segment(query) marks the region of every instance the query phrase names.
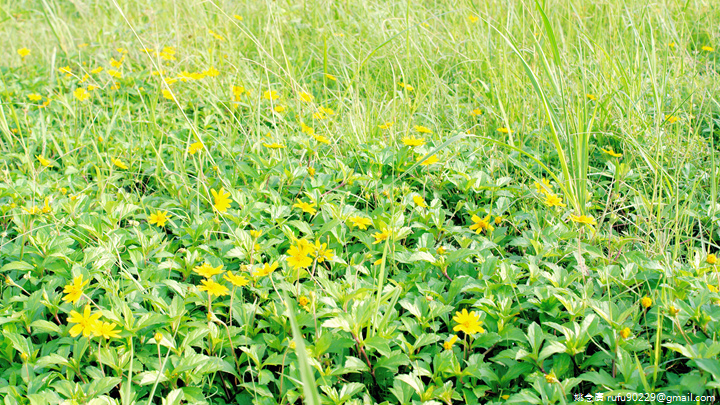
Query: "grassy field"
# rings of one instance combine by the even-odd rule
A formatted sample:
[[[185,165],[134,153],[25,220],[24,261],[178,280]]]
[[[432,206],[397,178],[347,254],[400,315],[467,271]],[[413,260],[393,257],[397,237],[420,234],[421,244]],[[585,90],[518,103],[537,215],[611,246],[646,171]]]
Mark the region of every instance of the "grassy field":
[[[672,403],[720,402],[720,206],[718,202],[720,123],[720,7],[710,0],[644,2],[636,0],[454,1],[120,1],[0,0],[0,397],[4,404],[429,404],[580,403],[587,394],[599,403],[616,403],[616,395],[647,393],[625,403],[664,402],[659,395],[678,396]]]

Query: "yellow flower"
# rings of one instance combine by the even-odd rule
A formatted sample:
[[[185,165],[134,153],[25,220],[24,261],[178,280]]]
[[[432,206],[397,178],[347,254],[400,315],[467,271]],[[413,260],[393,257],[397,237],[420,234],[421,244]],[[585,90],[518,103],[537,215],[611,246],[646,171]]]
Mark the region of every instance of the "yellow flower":
[[[307,297],[303,296],[300,296],[298,300],[298,304],[302,307],[304,307],[308,305],[310,301]]]
[[[226,40],[225,39],[224,37],[216,33],[211,30],[208,30],[209,34],[215,38],[216,39],[222,41]]]
[[[472,23],[476,23],[479,19],[479,17],[473,15],[469,15],[468,18],[469,22]]]
[[[319,240],[315,242],[313,254],[317,258],[318,263],[322,263],[326,260],[332,260],[334,257],[334,253],[331,249],[327,249],[327,243],[322,243],[322,245]]]
[[[166,89],[162,89],[162,93],[163,97],[170,100],[174,100],[173,94],[172,94],[170,90]]]
[[[74,305],[79,301],[83,294],[83,289],[85,285],[89,282],[89,280],[83,281],[83,276],[79,275],[73,279],[73,282],[66,285],[63,291],[66,295],[63,297],[63,301],[70,302]]]
[[[669,314],[674,317],[677,316],[680,311],[680,310],[674,307],[675,306],[670,306],[668,309]]]
[[[419,132],[420,133],[426,133],[431,134],[432,132],[433,131],[428,128],[420,125],[415,125],[414,127],[415,131]]]
[[[40,155],[35,155],[35,156],[42,166],[49,167],[51,164],[51,162],[42,156]]]
[[[76,324],[71,328],[69,332],[72,337],[76,337],[81,333],[86,337],[90,337],[93,332],[96,323],[101,316],[101,313],[91,314],[91,308],[89,304],[85,306],[85,307],[82,315],[76,311],[72,310],[67,320],[68,324],[72,323]]]
[[[116,338],[120,337],[118,333],[120,331],[115,329],[116,323],[102,322],[97,321],[93,330],[93,334],[97,337],[104,337],[105,339]]]
[[[497,129],[498,132],[507,134],[513,132],[513,131],[508,128],[504,127],[501,127]]]
[[[451,350],[451,349],[454,344],[458,339],[458,336],[456,335],[452,335],[449,340],[443,343],[443,346],[445,350]]]
[[[413,195],[413,202],[418,206],[422,208],[427,208],[427,205],[423,197],[419,195],[415,195],[414,197]]]
[[[262,231],[258,230],[250,230],[249,232],[251,236],[255,239],[259,238],[262,234]]]
[[[198,289],[201,291],[205,291],[211,296],[223,296],[228,294],[229,292],[228,288],[223,285],[209,279],[205,279],[200,281],[202,285]]]
[[[17,50],[17,51],[20,57],[24,59],[27,55],[28,56],[31,52],[28,48],[24,47]]]
[[[117,78],[122,78],[122,72],[116,70],[110,69],[105,72],[112,77]]]
[[[24,207],[23,208],[24,211],[31,215],[39,214],[41,211],[41,209],[37,206],[36,205],[28,209]]]
[[[239,101],[240,97],[245,91],[245,90],[244,86],[238,86],[232,85],[231,88],[231,90],[235,97],[235,101]]]
[[[273,90],[268,90],[263,93],[263,97],[266,99],[271,100],[277,100],[279,97],[277,91]]]
[[[478,235],[481,231],[486,230],[490,232],[494,231],[495,228],[490,224],[491,217],[489,214],[484,218],[480,218],[479,216],[475,215],[472,216],[471,219],[474,223],[474,224],[470,226],[470,230],[474,230]]]
[[[534,182],[534,188],[535,186],[537,192],[542,194],[546,194],[552,192],[553,188],[548,179],[544,178],[542,178],[540,183],[536,182]]]
[[[243,21],[243,17],[239,15],[236,14],[232,16],[234,17],[234,18],[239,21]]]
[[[480,109],[476,108],[470,112],[470,114],[471,116],[476,117],[482,114],[482,111]]]
[[[398,85],[406,90],[410,92],[414,91],[414,90],[413,86],[406,84],[402,82],[399,82]]]
[[[410,137],[403,137],[402,139],[402,143],[407,146],[415,147],[416,146],[421,146],[425,144],[425,143],[424,139],[420,138]]]
[[[111,66],[117,69],[119,69],[121,66],[124,60],[124,56],[119,60],[117,60],[113,58],[111,58],[110,63]]]
[[[446,252],[446,250],[444,246],[440,246],[436,249],[436,253],[440,255],[444,255]]]
[[[111,158],[112,163],[119,168],[127,170],[128,168],[128,166],[123,162],[119,159],[115,158]]]
[[[199,151],[203,150],[203,146],[202,142],[195,142],[191,144],[188,151],[189,154],[193,155]]]
[[[719,292],[718,288],[713,285],[709,284],[707,284],[708,290],[712,293],[717,293]]]
[[[545,379],[548,384],[552,384],[559,383],[559,381],[554,371],[552,371],[548,374],[545,374]]]
[[[159,54],[160,57],[165,60],[169,61],[176,60],[175,56],[174,56],[176,52],[174,47],[164,47],[162,51]]]
[[[286,107],[281,105],[275,105],[273,108],[274,111],[278,113],[281,113],[285,111],[286,109]]]
[[[330,142],[328,138],[324,136],[320,135],[313,135],[313,137],[316,141],[321,143],[330,144]]]
[[[52,210],[49,203],[49,197],[46,197],[44,200],[44,204],[42,210],[43,213],[50,213]]]
[[[209,77],[214,77],[219,76],[220,73],[216,68],[212,67],[207,68],[202,74]]]
[[[584,215],[578,216],[571,214],[568,218],[574,222],[588,225],[592,226],[597,224],[595,219],[591,216]]]
[[[503,216],[498,216],[496,217],[495,217],[494,221],[496,225],[500,225],[504,218]]]
[[[286,146],[282,144],[275,142],[271,143],[262,143],[263,146],[267,148],[274,149],[279,149],[286,148]]]
[[[223,273],[223,266],[222,264],[217,267],[213,267],[207,262],[205,262],[201,265],[199,265],[192,269],[194,272],[208,279],[209,279],[215,275]]]
[[[553,193],[546,193],[545,198],[543,202],[549,207],[555,207],[553,206],[563,207],[567,207],[565,206],[567,205],[562,202],[562,198],[557,195]]]
[[[337,81],[337,78],[333,75],[325,73],[327,74],[323,75],[328,79],[333,81]]]
[[[706,263],[712,265],[716,264],[718,260],[716,254],[708,254],[706,258]]]
[[[215,189],[211,189],[211,193],[214,199],[213,207],[218,211],[224,214],[231,205],[231,199],[229,198],[230,194],[225,192],[224,188],[222,188],[218,191],[213,190]]]
[[[392,127],[394,123],[389,121],[387,122],[382,123],[384,124],[378,125],[378,128],[383,129],[388,129]]]
[[[148,219],[148,223],[152,225],[155,224],[159,227],[164,227],[166,223],[170,216],[167,211],[156,211],[156,212],[150,215]]]
[[[299,95],[300,99],[305,102],[311,102],[314,100],[314,96],[313,95],[306,92],[300,92]]]
[[[653,302],[651,298],[646,296],[640,300],[640,304],[645,308],[649,308],[652,304]]]
[[[301,247],[292,245],[287,252],[288,256],[287,261],[290,266],[295,270],[302,268],[306,268],[313,264],[313,259],[307,256],[308,252],[307,250]]]
[[[379,259],[373,262],[373,265],[378,265],[382,264],[383,260],[382,258]]]
[[[82,102],[83,101],[87,100],[90,96],[90,95],[84,88],[80,87],[75,90],[74,90],[73,94],[75,98]]]
[[[630,337],[631,333],[631,331],[629,327],[625,327],[625,328],[621,330],[619,334],[623,339],[627,339]]]
[[[314,134],[314,130],[313,128],[306,125],[305,123],[301,122],[300,124],[302,133],[308,133],[306,134],[312,135]]]
[[[294,208],[299,208],[304,212],[309,213],[313,215],[316,213],[316,209],[314,208],[314,204],[307,203],[302,201],[298,199],[296,204],[293,205]]]
[[[27,96],[30,101],[35,102],[42,100],[42,96],[38,94],[32,93],[33,94],[28,94]]]
[[[606,149],[601,148],[601,151],[611,156],[616,157],[622,157],[622,155],[623,154],[614,152],[614,150],[610,147],[609,147]]]
[[[595,95],[591,94],[587,93],[589,94],[586,94],[586,96],[589,100],[594,101],[598,100],[597,99],[597,97]]]
[[[703,46],[701,49],[701,50],[709,52],[713,52],[714,50],[714,48],[709,46]]]
[[[671,42],[667,44],[669,45],[668,46],[673,49],[675,48],[676,44],[675,42]]]
[[[266,263],[255,272],[252,274],[256,277],[262,277],[267,276],[276,270],[279,266],[277,262],[273,262],[272,264]]]
[[[421,166],[428,166],[430,165],[438,162],[438,159],[437,155],[432,155],[425,160],[420,163]],[[422,160],[425,156],[422,156],[417,159],[418,161]]]
[[[463,309],[462,312],[457,312],[453,318],[454,321],[458,323],[453,329],[455,331],[461,331],[467,334],[483,333],[485,331],[482,327],[483,322],[479,319],[479,315],[474,312],[468,313],[467,309]]]
[[[372,224],[372,220],[368,218],[357,216],[352,216],[354,217],[349,217],[348,219],[351,223],[351,225],[360,228],[358,229],[366,230],[368,226]]]
[[[61,194],[66,195],[68,191],[67,188],[62,187],[61,189],[60,187],[60,190]]]
[[[61,73],[65,73],[67,77],[68,76],[72,75],[72,72],[69,66],[63,66],[65,67],[61,67],[57,70]]]
[[[315,245],[303,238],[296,241],[298,247],[302,253],[301,254],[305,255],[309,255],[315,251]]]
[[[335,112],[333,109],[321,106],[317,108],[318,109],[320,113],[329,115],[331,116],[335,114]]]
[[[669,124],[673,124],[678,121],[680,120],[680,118],[676,116],[672,115],[665,115],[665,119]]]
[[[248,284],[249,280],[244,277],[240,275],[234,275],[231,271],[227,271],[226,275],[223,278],[231,283],[235,286],[240,287],[244,286]]]
[[[383,241],[387,240],[391,235],[391,231],[387,228],[383,228],[382,232],[377,232],[372,235],[375,239],[376,240],[372,243],[374,244],[378,244]]]

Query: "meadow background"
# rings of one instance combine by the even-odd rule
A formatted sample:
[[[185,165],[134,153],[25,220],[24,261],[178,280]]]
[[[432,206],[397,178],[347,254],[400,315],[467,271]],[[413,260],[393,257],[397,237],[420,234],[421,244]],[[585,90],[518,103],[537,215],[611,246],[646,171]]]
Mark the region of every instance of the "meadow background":
[[[720,248],[718,59],[720,8],[714,1],[558,0],[534,1],[111,1],[9,0],[0,2],[0,393],[4,404],[329,404],[574,403],[579,397],[639,392],[720,396],[720,276],[716,257]]]

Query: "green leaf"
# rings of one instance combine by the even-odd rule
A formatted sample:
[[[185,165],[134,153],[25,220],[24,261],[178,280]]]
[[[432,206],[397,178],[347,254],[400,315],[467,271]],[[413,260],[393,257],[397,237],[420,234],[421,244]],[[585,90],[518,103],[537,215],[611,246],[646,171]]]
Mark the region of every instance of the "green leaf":
[[[0,272],[2,272],[14,270],[21,270],[25,271],[34,269],[34,266],[33,266],[28,263],[24,261],[14,261],[16,262],[11,262],[4,265],[0,268]]]
[[[296,345],[296,352],[298,360],[298,367],[300,371],[303,386],[303,390],[305,397],[303,402],[312,405],[321,405],[320,395],[317,390],[317,386],[315,382],[314,373],[306,352],[304,340],[296,319],[294,306],[288,297],[287,292],[283,291],[284,301],[287,307],[287,314],[290,320],[293,333],[293,338]]]
[[[695,363],[703,370],[712,374],[715,379],[720,381],[720,363],[717,359],[713,359],[697,358],[699,359],[694,359]]]
[[[149,371],[138,373],[135,377],[135,383],[136,383],[142,386],[146,385],[153,384],[157,381],[162,383],[168,381],[168,379],[165,375],[160,373],[157,369],[153,371]]]
[[[44,320],[36,320],[29,325],[34,329],[34,333],[48,333],[52,332],[58,334],[60,333],[60,327],[54,323]]]
[[[345,368],[346,372],[365,372],[369,371],[369,368],[365,362],[356,357],[348,356],[346,360],[344,368]]]
[[[5,336],[12,342],[12,344],[16,351],[30,355],[31,351],[28,343],[25,337],[19,334],[12,332],[4,332]]]
[[[601,369],[600,371],[596,372],[595,371],[582,374],[578,378],[585,381],[591,382],[594,384],[605,387],[609,389],[618,389],[618,382],[606,371]]]
[[[407,355],[399,351],[394,351],[388,355],[385,355],[379,359],[375,363],[374,368],[386,368],[390,370],[395,373],[400,366],[408,365],[410,361]]]
[[[97,396],[105,394],[111,390],[121,382],[121,378],[115,377],[106,377],[94,380],[89,384],[86,393],[89,397]]]

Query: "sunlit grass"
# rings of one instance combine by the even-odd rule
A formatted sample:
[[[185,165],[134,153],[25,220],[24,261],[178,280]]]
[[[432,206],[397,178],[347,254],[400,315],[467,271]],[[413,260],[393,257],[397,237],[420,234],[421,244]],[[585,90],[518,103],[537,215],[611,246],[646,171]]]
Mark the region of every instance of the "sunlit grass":
[[[717,201],[718,151],[717,9],[708,2],[648,5],[638,2],[349,2],[44,2],[11,2],[0,7],[0,257],[1,287],[0,394],[10,403],[153,403],[364,403],[569,403],[575,394],[655,391],[717,395],[718,266],[720,206]]]

